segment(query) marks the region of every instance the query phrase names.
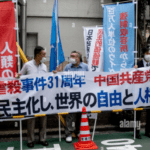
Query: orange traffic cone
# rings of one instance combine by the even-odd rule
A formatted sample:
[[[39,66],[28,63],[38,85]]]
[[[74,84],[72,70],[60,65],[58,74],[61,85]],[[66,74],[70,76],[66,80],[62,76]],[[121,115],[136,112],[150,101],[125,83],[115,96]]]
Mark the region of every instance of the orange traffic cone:
[[[82,109],[82,114],[81,121],[80,130],[79,141],[75,143],[73,143],[76,150],[85,150],[98,149],[97,145],[92,141],[91,142],[91,137],[89,129],[88,121],[86,112],[86,108],[84,106]]]

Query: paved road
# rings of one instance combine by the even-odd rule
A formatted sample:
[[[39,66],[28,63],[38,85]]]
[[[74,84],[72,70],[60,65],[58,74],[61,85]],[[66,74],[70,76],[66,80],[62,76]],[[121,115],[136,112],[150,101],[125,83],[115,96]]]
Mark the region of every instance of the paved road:
[[[94,141],[97,145],[98,146],[98,150],[136,150],[150,150],[150,138],[144,136],[144,131],[141,132],[142,139],[139,140],[139,139],[134,140],[133,137],[133,132],[119,133],[110,132],[106,133],[107,132],[95,135]],[[73,139],[73,142],[68,144],[68,142],[67,144],[63,138],[61,143],[58,138],[51,138],[50,140],[49,135],[47,141],[49,142],[49,146],[46,148],[53,148],[54,146],[54,144],[59,144],[61,148],[61,150],[75,150],[74,146],[73,145],[74,142],[78,142],[78,140],[77,138]],[[13,139],[12,137],[12,140],[8,142],[0,142],[0,150],[7,150],[8,147],[14,147],[14,150],[20,150],[20,144],[17,138],[15,142],[15,138]],[[36,143],[34,149],[38,149],[37,150],[42,148],[44,150],[42,145]],[[29,148],[25,145],[27,144],[26,139],[24,139],[23,144],[23,150],[24,150]],[[114,145],[117,143],[118,143],[118,145]],[[126,146],[129,145],[131,146]]]

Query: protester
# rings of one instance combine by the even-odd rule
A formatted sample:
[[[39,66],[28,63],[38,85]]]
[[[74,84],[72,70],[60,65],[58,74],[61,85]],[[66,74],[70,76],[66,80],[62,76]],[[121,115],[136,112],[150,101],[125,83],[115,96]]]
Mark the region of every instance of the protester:
[[[150,65],[150,50],[147,48],[143,48],[142,52],[144,56],[144,58],[139,60],[136,67],[135,65],[134,68],[149,67]],[[150,115],[150,106],[149,109],[146,110],[147,116],[146,114],[146,119],[145,134],[146,136],[150,137],[150,119],[148,118]],[[137,138],[141,139],[140,132],[141,131],[136,128],[136,138]],[[138,122],[139,120],[140,122],[141,112],[142,111],[137,111],[137,118],[136,116]]]
[[[47,68],[45,64],[44,63],[46,60],[46,52],[43,47],[39,46],[37,46],[34,50],[34,59],[25,63],[21,71],[16,76],[16,77],[20,77],[21,75],[25,75],[41,73],[47,73]],[[27,135],[28,141],[27,146],[31,148],[34,147],[34,134],[35,122],[35,118],[31,118],[33,119],[28,119],[27,122]],[[44,117],[40,117],[40,132],[39,130],[40,134],[39,133],[40,137],[40,141],[38,142],[44,146],[48,146],[48,142],[46,140],[46,130],[47,118],[45,115]]]
[[[76,135],[78,134],[80,129],[81,113],[77,113],[75,114],[74,113],[66,115],[66,126],[65,130],[66,138],[66,142],[68,142],[68,143],[72,142],[72,134],[75,130],[76,127]],[[88,65],[82,62],[82,57],[81,53],[76,51],[72,51],[70,57],[70,63],[65,66],[64,71],[89,71],[88,66]],[[56,70],[52,72],[57,73],[57,71],[61,71],[60,70],[59,66]],[[78,118],[75,124],[75,115],[77,119]]]

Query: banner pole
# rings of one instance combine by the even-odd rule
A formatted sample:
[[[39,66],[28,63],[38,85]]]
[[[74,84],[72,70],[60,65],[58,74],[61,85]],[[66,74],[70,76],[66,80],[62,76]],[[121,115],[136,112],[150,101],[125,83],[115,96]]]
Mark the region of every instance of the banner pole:
[[[16,26],[17,36],[17,42],[19,46],[19,33],[18,29],[19,31],[18,18],[18,2],[16,2],[16,13],[17,19],[16,17],[17,22]],[[18,53],[17,60],[18,64],[17,62],[18,69],[18,72],[20,72],[20,64],[19,51],[19,47],[17,45],[17,51]]]
[[[20,150],[22,150],[22,120],[20,118]]]
[[[97,118],[95,120],[93,132],[92,137],[92,142],[94,140],[95,130],[96,126]]]
[[[111,5],[115,4],[119,3],[117,4],[125,3],[129,3],[133,1],[134,0],[130,0],[128,1],[124,1],[111,3],[101,4],[102,6],[107,5]]]
[[[134,111],[134,140],[136,137],[136,111]]]
[[[56,12],[56,34],[57,38],[56,36],[56,41],[57,55],[57,65],[58,67],[59,63],[58,55],[59,57],[58,52],[58,0],[56,0],[56,10],[55,8]]]
[[[136,50],[135,57],[136,58],[135,61],[135,65],[137,65],[137,41],[138,33],[137,35],[138,27],[137,29],[138,25],[138,0],[136,0],[137,4],[136,2],[136,36],[135,49]],[[134,140],[136,137],[136,111],[134,111]]]
[[[135,4],[136,6],[136,36],[135,49],[136,53],[135,54],[135,65],[137,65],[137,51],[138,53],[137,48],[137,42],[138,32],[138,0],[136,0],[137,3]]]
[[[56,0],[56,10],[55,8],[56,12],[56,37],[57,35],[56,39],[56,43],[57,55],[57,66],[59,66],[59,60],[58,55],[59,57],[58,52],[58,0]],[[59,117],[59,140],[61,143],[61,128],[60,115],[58,115]]]
[[[59,142],[61,142],[61,124],[60,119],[60,115],[58,115],[59,117]]]
[[[15,14],[17,23],[15,23],[15,28],[17,32],[16,38],[17,36],[17,42],[19,46],[19,32],[18,18],[18,0],[16,3],[16,16]],[[22,121],[20,118],[20,150],[22,150]],[[17,48],[17,54],[18,52],[17,59],[17,64],[18,72],[20,72],[20,64],[19,51],[19,47],[18,45]]]

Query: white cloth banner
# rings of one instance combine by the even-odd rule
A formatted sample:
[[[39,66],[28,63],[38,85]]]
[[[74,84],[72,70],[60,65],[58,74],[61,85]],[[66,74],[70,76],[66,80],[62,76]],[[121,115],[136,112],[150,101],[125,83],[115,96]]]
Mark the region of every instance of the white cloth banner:
[[[87,61],[89,68],[90,71],[97,72],[103,71],[103,42],[103,28],[101,27],[84,27],[84,37],[85,47],[85,51],[87,59]]]
[[[21,76],[20,80],[14,79],[0,79],[0,116],[5,117],[10,117],[16,115],[21,115],[30,116],[36,114],[55,114],[63,112],[81,112],[84,105],[88,111],[96,111],[94,110],[108,111],[116,109],[130,109],[143,106],[150,106],[150,67],[145,67],[147,68],[133,69],[113,73],[99,72],[61,72],[57,74],[50,73]]]

